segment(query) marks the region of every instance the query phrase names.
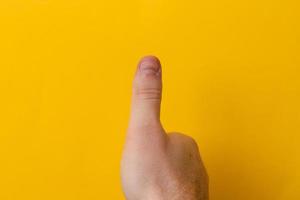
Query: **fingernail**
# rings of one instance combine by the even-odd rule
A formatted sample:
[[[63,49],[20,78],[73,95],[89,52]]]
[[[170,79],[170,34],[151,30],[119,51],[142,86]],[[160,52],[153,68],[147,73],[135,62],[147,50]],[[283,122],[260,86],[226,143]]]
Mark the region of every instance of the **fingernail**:
[[[147,57],[144,57],[141,61],[139,67],[140,70],[142,74],[147,75],[158,75],[160,73],[160,69],[161,69],[159,60],[155,57],[151,56]]]

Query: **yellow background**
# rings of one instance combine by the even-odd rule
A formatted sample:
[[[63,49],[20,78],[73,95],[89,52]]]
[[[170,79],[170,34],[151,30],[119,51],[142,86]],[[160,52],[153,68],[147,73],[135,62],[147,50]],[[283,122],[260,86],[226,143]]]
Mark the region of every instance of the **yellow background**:
[[[190,0],[133,0],[129,1],[79,0],[1,0],[0,7],[0,200],[70,200],[123,199],[119,178],[119,164],[128,118],[132,76],[139,58],[146,54],[154,54],[160,57],[163,65],[164,85],[162,120],[167,131],[182,131],[197,139],[210,176],[211,200],[300,200],[300,194],[300,55],[299,0],[212,0],[208,1]]]

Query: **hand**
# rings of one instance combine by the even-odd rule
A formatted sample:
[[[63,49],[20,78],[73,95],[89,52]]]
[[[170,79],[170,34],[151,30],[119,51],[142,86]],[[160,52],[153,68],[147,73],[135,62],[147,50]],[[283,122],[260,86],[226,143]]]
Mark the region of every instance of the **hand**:
[[[192,138],[180,133],[172,133],[166,134],[160,122],[160,109],[162,88],[161,69],[160,62],[155,56],[147,56],[142,59],[139,64],[135,76],[133,87],[133,92],[131,110],[131,115],[121,165],[122,186],[127,200],[208,200],[208,177],[200,156],[197,144]]]

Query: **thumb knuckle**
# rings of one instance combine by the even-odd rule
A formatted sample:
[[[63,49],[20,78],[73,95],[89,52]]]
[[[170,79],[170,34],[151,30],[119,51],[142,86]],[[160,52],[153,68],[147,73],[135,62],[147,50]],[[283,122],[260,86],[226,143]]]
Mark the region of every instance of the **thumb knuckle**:
[[[145,100],[160,100],[161,98],[161,89],[159,88],[136,88],[135,93],[138,98]]]

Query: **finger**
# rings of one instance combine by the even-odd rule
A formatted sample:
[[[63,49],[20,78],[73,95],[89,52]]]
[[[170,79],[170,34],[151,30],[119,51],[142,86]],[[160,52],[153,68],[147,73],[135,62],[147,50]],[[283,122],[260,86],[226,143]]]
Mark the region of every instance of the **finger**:
[[[133,83],[133,90],[131,110],[131,114],[130,127],[139,127],[160,126],[160,109],[162,89],[161,66],[159,59],[154,56],[147,56],[142,58],[138,65]]]

